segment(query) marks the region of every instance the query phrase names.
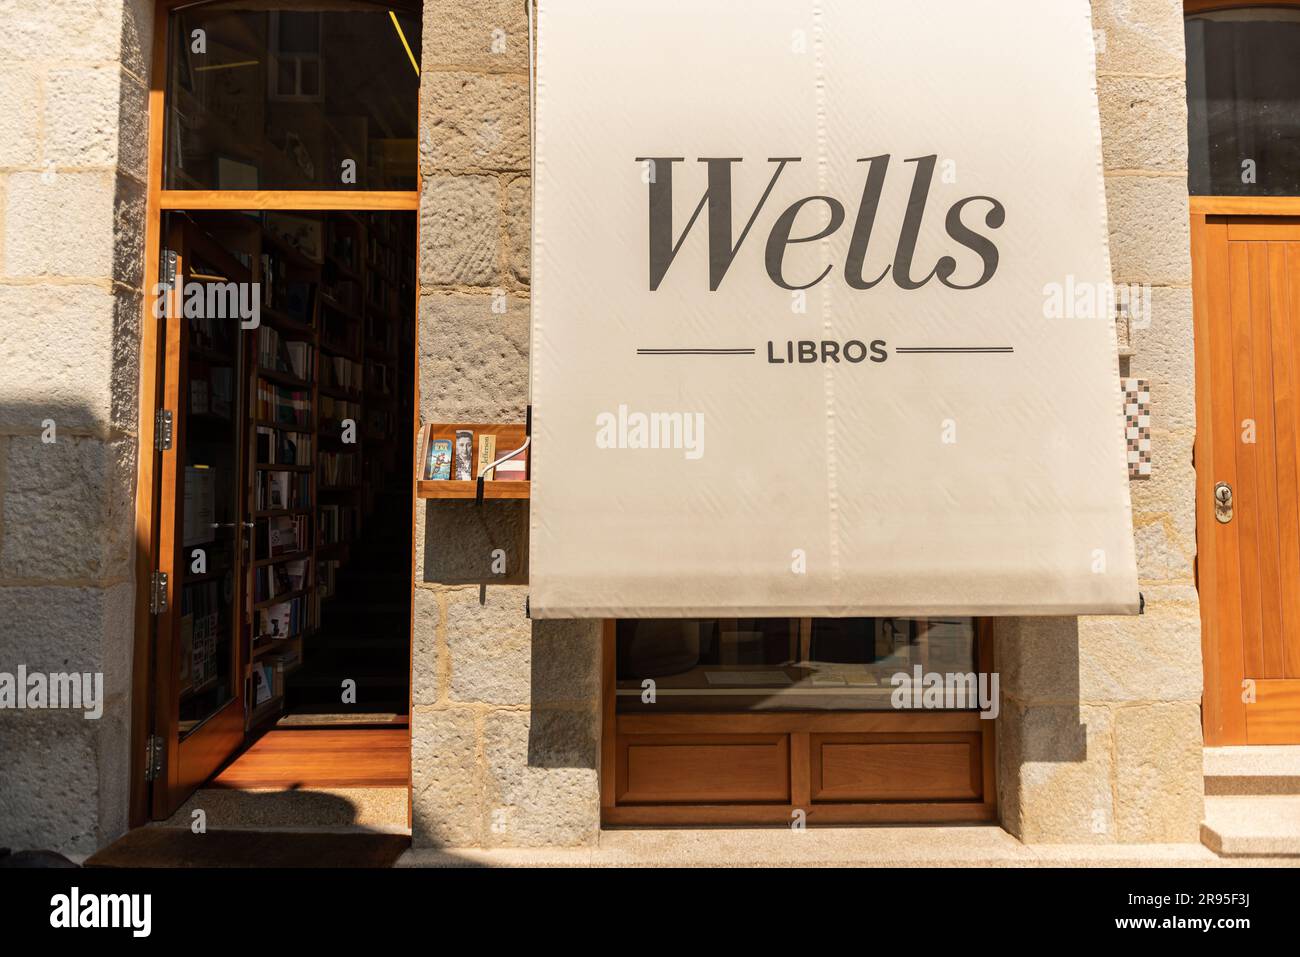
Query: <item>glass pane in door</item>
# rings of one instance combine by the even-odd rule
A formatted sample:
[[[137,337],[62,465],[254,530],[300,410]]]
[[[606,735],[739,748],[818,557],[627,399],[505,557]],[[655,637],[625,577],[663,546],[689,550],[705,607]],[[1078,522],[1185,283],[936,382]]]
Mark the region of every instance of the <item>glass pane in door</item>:
[[[184,418],[177,431],[182,465],[177,474],[178,537],[181,549],[176,565],[179,576],[179,735],[182,740],[238,695],[236,651],[241,624],[237,607],[243,530],[240,495],[242,470],[241,425],[244,414],[240,317],[224,307],[236,300],[206,293],[209,289],[224,292],[236,283],[235,297],[246,276],[232,275],[231,263],[219,264],[202,252],[202,243],[190,241],[182,253],[183,296],[181,302],[184,344],[182,413]],[[198,308],[184,309],[186,299],[192,302],[196,289],[204,291],[204,315],[194,315]]]

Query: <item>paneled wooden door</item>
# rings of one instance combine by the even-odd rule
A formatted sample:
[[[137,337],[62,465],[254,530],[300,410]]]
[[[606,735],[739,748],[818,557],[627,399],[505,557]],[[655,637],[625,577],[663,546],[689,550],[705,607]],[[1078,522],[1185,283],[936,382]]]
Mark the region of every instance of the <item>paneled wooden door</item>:
[[[1206,745],[1300,744],[1300,217],[1193,216],[1198,411],[1197,470],[1198,580],[1201,595],[1206,676],[1205,729]]]

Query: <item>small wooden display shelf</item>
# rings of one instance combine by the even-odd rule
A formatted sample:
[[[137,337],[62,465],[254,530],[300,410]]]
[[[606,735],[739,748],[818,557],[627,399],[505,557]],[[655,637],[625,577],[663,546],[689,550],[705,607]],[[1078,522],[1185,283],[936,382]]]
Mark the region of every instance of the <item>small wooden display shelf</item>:
[[[417,483],[417,497],[424,499],[468,499],[472,500],[476,498],[476,481],[438,480],[422,480]],[[484,481],[484,499],[528,499],[530,495],[530,481]]]
[[[417,497],[422,499],[445,500],[475,500],[477,496],[477,480],[424,480],[422,476],[428,449],[433,440],[448,439],[454,446],[457,430],[470,430],[473,434],[473,460],[471,473],[476,477],[482,464],[478,459],[480,435],[488,434],[496,436],[496,458],[523,445],[527,434],[526,426],[522,424],[456,423],[436,423],[424,426],[418,446],[417,469]],[[524,500],[530,497],[531,482],[527,480],[505,480],[491,479],[484,482],[483,500]],[[529,457],[529,475],[531,471],[531,448],[522,454]]]

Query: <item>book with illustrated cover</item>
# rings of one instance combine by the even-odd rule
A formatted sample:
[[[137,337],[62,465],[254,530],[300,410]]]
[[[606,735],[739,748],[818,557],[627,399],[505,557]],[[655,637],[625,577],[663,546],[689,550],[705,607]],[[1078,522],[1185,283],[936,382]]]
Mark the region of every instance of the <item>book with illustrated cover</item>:
[[[423,476],[424,480],[447,480],[451,479],[452,457],[452,444],[450,440],[444,439],[435,439],[430,441],[427,453]]]

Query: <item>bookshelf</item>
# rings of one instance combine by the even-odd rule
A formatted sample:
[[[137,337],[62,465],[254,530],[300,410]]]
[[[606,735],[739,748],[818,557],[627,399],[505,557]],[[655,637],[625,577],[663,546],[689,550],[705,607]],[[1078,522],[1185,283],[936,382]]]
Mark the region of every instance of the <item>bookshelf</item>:
[[[264,292],[251,389],[254,404],[249,516],[252,522],[251,601],[247,607],[248,635],[249,728],[269,722],[283,712],[287,677],[303,665],[330,599],[336,595],[336,575],[347,564],[380,492],[394,483],[398,453],[398,401],[412,394],[414,371],[401,368],[413,349],[414,265],[413,232],[392,215],[336,212],[285,216],[318,239],[309,255],[279,234],[262,215],[253,267]]]
[[[251,468],[251,602],[248,612],[250,642],[246,678],[249,682],[247,726],[252,727],[274,718],[282,710],[286,678],[303,663],[305,643],[318,623],[319,609],[315,586],[313,513],[318,497],[315,467],[320,447],[316,437],[320,343],[317,333],[317,268],[308,258],[264,229],[258,231],[258,251],[253,267],[262,292],[261,324],[256,331],[252,371],[254,404]]]

